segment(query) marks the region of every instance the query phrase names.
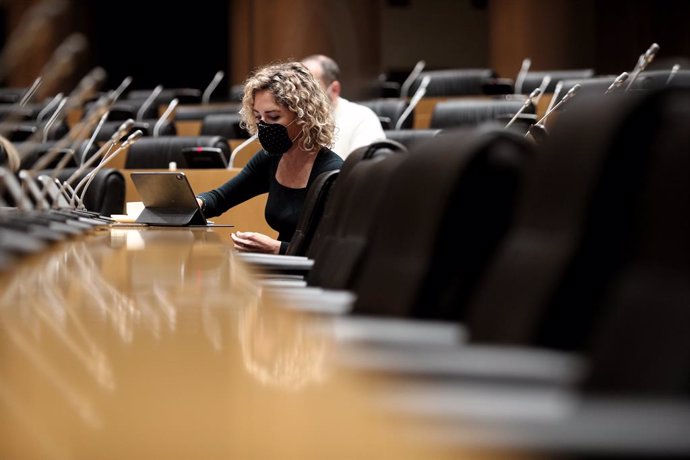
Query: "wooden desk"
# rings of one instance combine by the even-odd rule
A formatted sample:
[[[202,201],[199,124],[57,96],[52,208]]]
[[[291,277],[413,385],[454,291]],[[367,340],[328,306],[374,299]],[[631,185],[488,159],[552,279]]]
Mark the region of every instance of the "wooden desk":
[[[367,395],[368,379],[332,366],[329,357],[335,344],[326,333],[314,333],[317,320],[279,307],[276,301],[260,293],[251,275],[233,258],[226,229],[124,228],[106,229],[59,244],[38,255],[22,259],[0,278],[0,459],[320,459],[450,459],[428,446],[401,436],[408,422],[381,415]]]

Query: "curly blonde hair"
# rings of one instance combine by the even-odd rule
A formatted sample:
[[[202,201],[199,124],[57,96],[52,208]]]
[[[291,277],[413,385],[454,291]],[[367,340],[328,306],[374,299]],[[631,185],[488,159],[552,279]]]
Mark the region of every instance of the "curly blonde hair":
[[[244,91],[240,113],[241,119],[240,125],[252,135],[257,133],[257,121],[253,111],[255,93],[259,91],[267,90],[272,93],[277,103],[285,107],[296,114],[297,118],[296,123],[301,126],[302,135],[299,141],[299,147],[306,151],[310,151],[324,147],[331,147],[334,142],[334,132],[335,128],[331,104],[319,83],[302,63],[294,61],[269,64],[259,68],[252,73],[243,84]]]

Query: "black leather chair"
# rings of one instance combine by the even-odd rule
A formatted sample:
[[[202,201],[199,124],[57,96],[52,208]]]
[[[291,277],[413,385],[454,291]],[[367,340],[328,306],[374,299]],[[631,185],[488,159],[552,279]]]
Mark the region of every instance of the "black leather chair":
[[[183,154],[184,149],[192,147],[212,147],[219,148],[227,161],[231,153],[227,139],[221,136],[161,136],[159,137],[145,137],[140,139],[131,146],[126,153],[125,169],[149,169],[168,168],[171,162],[175,162],[178,168],[190,168]]]
[[[201,126],[200,135],[209,135],[222,136],[228,139],[248,139],[251,135],[244,129],[240,125],[241,118],[239,113],[226,113],[224,114],[211,114],[204,116]]]
[[[442,101],[437,103],[432,111],[430,124],[430,128],[435,129],[445,129],[476,125],[487,121],[510,118],[524,105],[524,99],[520,98],[511,99],[457,99]],[[532,104],[522,113],[533,115],[536,122],[536,109]]]
[[[529,94],[535,89],[541,86],[543,79],[547,76],[552,77],[544,93],[553,93],[558,82],[562,80],[579,80],[592,78],[596,75],[594,69],[588,69],[547,70],[541,71],[528,71],[524,76],[516,79],[515,86],[515,92],[522,94]]]
[[[310,187],[305,200],[295,232],[291,240],[288,245],[286,255],[303,256],[307,253],[317,228],[323,216],[326,205],[332,193],[333,187],[341,170],[333,170],[321,173]]]
[[[190,120],[203,120],[208,115],[233,114],[237,114],[241,108],[241,104],[237,102],[226,102],[224,103],[217,103],[205,105],[179,105],[175,112],[175,119],[183,121]]]
[[[687,187],[687,151],[690,141],[687,125],[689,119],[690,95],[686,89],[670,88],[666,90],[610,94],[606,99],[597,94],[577,96],[567,112],[562,113],[534,166],[526,177],[526,185],[518,207],[515,222],[482,281],[482,287],[469,305],[468,325],[472,339],[478,342],[521,344],[564,350],[588,350],[594,346],[594,338],[625,310],[636,322],[647,321],[650,326],[663,323],[667,329],[645,328],[643,322],[635,325],[638,337],[615,345],[611,336],[599,335],[622,356],[633,348],[649,367],[631,363],[624,373],[645,372],[663,364],[652,361],[676,358],[658,353],[645,354],[644,345],[633,340],[684,341],[676,328],[657,315],[685,315],[688,299],[682,294],[690,268],[688,256]],[[615,366],[613,351],[605,357]],[[668,269],[677,275],[667,279]],[[621,322],[605,334],[613,334]],[[689,373],[676,367],[675,372]]]
[[[408,93],[411,97],[419,87],[423,79],[428,76],[430,78],[429,83],[426,89],[425,97],[440,97],[453,96],[476,95],[485,94],[485,87],[497,78],[497,73],[492,69],[481,68],[477,69],[449,69],[422,71],[410,86]]]
[[[393,172],[405,160],[407,149],[403,146],[388,139],[354,150],[351,155],[357,154],[359,158],[337,182],[332,199],[328,201],[326,211],[317,230],[316,239],[309,249],[308,254],[314,261],[313,267],[306,276],[307,285],[332,290],[351,290],[360,274],[359,268],[367,253],[369,238],[376,224],[381,201]]]
[[[123,174],[119,170],[110,168],[102,168],[96,174],[93,180],[86,191],[84,198],[84,204],[87,210],[99,213],[100,215],[107,216],[124,213],[126,201],[125,196],[125,179]],[[61,181],[67,180],[76,170],[76,168],[67,168],[57,173],[57,178]],[[89,168],[77,177],[73,183],[76,184],[86,176],[93,168]],[[53,174],[53,170],[45,170],[36,174],[44,174],[49,175]]]
[[[21,154],[21,162],[20,169],[31,169],[40,161],[52,150],[56,147],[58,141],[50,141],[43,143],[26,142],[16,144]],[[50,169],[56,167],[66,153],[66,148],[74,148],[73,157],[65,164],[65,167],[75,167],[80,163],[82,158],[88,158],[98,150],[98,147],[93,143],[85,153],[88,141],[82,141],[79,145],[72,147],[68,145],[64,147],[60,147],[52,159],[41,167],[41,169]]]
[[[353,314],[460,321],[464,313],[463,306],[477,285],[480,276],[509,226],[524,170],[534,155],[533,148],[522,136],[501,128],[468,128],[442,134],[411,150],[405,162],[396,170],[386,186],[386,191],[380,203],[367,255],[354,288],[357,299],[354,305]]]
[[[673,86],[690,86],[690,70],[679,70],[672,74],[671,70],[649,70],[640,73],[633,84],[632,89],[643,90],[660,89],[668,85]]]
[[[362,100],[357,102],[370,108],[377,114],[384,130],[395,129],[399,119],[409,105],[408,101],[394,98],[380,98],[378,99]],[[411,112],[402,123],[399,129],[412,129],[414,122],[414,112]]]
[[[409,150],[413,149],[418,144],[421,142],[425,142],[443,131],[440,129],[403,129],[399,130],[392,129],[383,131],[387,139],[391,139],[404,145]]]
[[[166,120],[159,124],[159,119],[150,119],[148,120],[135,121],[130,131],[130,133],[141,129],[143,136],[153,136],[157,134],[159,136],[177,136],[177,130],[174,122]],[[96,141],[100,142],[104,142],[110,139],[123,122],[122,120],[118,120],[114,121],[107,121],[103,124],[96,137]]]
[[[581,79],[562,80],[558,82],[555,88],[547,110],[555,106],[572,87],[579,83],[580,87],[577,97],[589,93],[603,95],[608,88],[615,80],[617,76],[613,75],[606,75],[591,78]]]

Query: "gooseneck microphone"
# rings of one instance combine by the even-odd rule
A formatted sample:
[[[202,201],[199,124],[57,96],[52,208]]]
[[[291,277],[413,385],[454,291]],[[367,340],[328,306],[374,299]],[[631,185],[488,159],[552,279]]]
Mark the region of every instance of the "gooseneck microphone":
[[[76,197],[81,187],[84,187],[79,195],[79,198],[82,203],[89,186],[99,171],[122,152],[143,136],[143,132],[140,130],[136,130],[114,151],[107,156],[104,156],[99,164],[74,187],[74,193],[73,197]]]
[[[530,94],[520,108],[506,125],[504,128],[506,129],[510,127],[528,107],[532,104],[534,99],[541,94],[541,88],[535,88]]]
[[[669,85],[675,76],[678,72],[680,68],[680,65],[678,64],[674,64],[672,68],[666,81],[665,84],[667,86]]]
[[[403,83],[401,87],[400,96],[404,98],[408,97],[408,93],[411,86],[416,80],[419,76],[425,67],[427,63],[423,60],[419,60],[415,65],[413,69]]]
[[[229,161],[226,169],[232,169],[236,155],[247,146],[251,143],[258,138],[258,133],[252,136],[244,141],[234,149],[231,153]]]
[[[629,76],[628,72],[622,72],[611,84],[606,90],[604,94],[608,94],[613,92],[615,91],[622,86],[625,81],[629,78]]]
[[[161,128],[166,121],[171,117],[175,110],[179,102],[178,98],[174,98],[169,104],[165,111],[161,116],[156,122],[154,126],[152,136],[154,137],[158,137]]]
[[[130,118],[121,124],[108,141],[107,141],[90,157],[84,162],[63,182],[64,188],[70,187],[72,183],[99,158],[108,156],[113,146],[123,141],[123,138],[127,135],[134,125],[134,120]]]
[[[559,110],[575,96],[580,89],[581,85],[578,83],[573,86],[563,97],[562,99],[547,111],[538,122],[530,126],[525,136],[531,135],[536,138],[544,138],[546,135],[546,131],[544,123],[551,114]]]
[[[422,80],[417,90],[411,99],[408,105],[396,122],[395,129],[401,129],[405,121],[412,112],[421,99],[424,97],[425,93],[430,81],[430,76],[426,75]]]
[[[151,93],[141,105],[136,115],[136,120],[140,121],[143,120],[145,113],[158,96],[163,90],[163,86],[158,84]]]
[[[217,71],[212,80],[203,92],[202,95],[201,101],[203,105],[209,104],[211,95],[225,75],[223,71]]]
[[[531,66],[531,59],[525,58],[522,62],[521,68],[516,77],[514,88],[514,94],[521,94],[524,80]]]
[[[657,43],[653,43],[648,49],[645,53],[640,56],[636,65],[630,76],[627,87],[626,86],[626,91],[630,90],[635,81],[641,72],[645,70],[649,64],[653,61],[660,48]]]

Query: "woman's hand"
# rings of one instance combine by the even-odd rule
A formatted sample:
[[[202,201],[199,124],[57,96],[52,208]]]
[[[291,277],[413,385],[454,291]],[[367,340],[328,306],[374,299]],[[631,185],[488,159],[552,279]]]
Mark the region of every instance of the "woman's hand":
[[[281,243],[280,241],[263,234],[255,232],[238,232],[240,231],[231,234],[235,249],[244,252],[254,252],[278,254],[280,249]]]

